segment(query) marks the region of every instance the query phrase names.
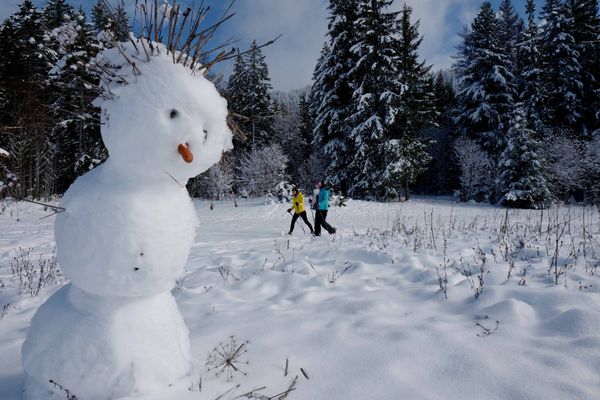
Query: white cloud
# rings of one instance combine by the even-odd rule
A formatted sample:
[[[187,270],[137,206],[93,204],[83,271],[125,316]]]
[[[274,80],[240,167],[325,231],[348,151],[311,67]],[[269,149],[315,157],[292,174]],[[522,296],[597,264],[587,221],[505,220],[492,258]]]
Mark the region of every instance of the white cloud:
[[[237,6],[238,12],[228,29],[233,31],[234,36],[250,41],[256,39],[259,43],[268,41],[280,34],[284,35],[274,44],[264,49],[270,69],[273,86],[277,89],[286,90],[308,85],[321,48],[325,40],[327,21],[326,0],[239,0]],[[249,43],[244,43],[239,47],[245,47]]]

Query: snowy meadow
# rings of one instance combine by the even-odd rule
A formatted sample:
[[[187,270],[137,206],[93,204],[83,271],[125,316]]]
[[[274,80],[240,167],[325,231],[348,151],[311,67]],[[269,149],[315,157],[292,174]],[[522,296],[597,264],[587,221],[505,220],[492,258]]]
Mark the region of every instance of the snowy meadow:
[[[283,235],[289,228],[288,204],[265,205],[263,200],[243,200],[235,208],[233,202],[216,202],[212,211],[209,202],[194,201],[200,224],[185,273],[172,291],[190,332],[195,371],[186,384],[167,387],[146,399],[541,399],[596,399],[600,394],[598,371],[600,367],[600,215],[598,209],[575,206],[560,206],[542,211],[509,210],[485,205],[455,203],[444,198],[419,198],[405,203],[349,202],[347,207],[333,207],[328,220],[339,230],[336,235],[313,238],[296,225],[294,236]],[[23,379],[20,350],[34,312],[48,297],[66,283],[55,260],[53,216],[45,218],[51,211],[33,204],[3,202],[0,219],[0,399],[21,400]],[[80,398],[56,382],[58,392],[71,399]]]

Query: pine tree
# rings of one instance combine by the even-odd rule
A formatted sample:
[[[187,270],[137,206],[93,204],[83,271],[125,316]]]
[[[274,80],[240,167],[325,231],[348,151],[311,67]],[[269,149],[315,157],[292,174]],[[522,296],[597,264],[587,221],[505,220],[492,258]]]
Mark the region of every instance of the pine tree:
[[[273,114],[272,105],[269,93],[272,87],[270,83],[270,78],[268,68],[265,57],[255,41],[253,41],[247,59],[246,69],[247,73],[246,77],[248,86],[247,99],[247,111],[245,115],[249,117],[252,124],[252,147],[259,146],[266,146],[270,144],[272,132],[272,118]]]
[[[246,86],[244,58],[239,53],[234,60],[232,72],[228,80],[227,86],[226,90],[229,110],[233,120],[237,127],[245,136],[233,135],[234,154],[239,155],[248,150],[250,146],[250,141],[248,140],[247,133],[250,129],[249,127],[248,118],[241,114],[245,108],[245,94],[247,90]]]
[[[130,28],[129,25],[129,20],[125,8],[124,0],[121,0],[117,5],[115,9],[114,15],[111,15],[110,20],[110,28],[109,30],[113,32],[118,40],[122,42],[128,40]]]
[[[542,63],[543,71],[543,83],[545,94],[544,102],[547,108],[545,123],[549,126],[579,132],[582,124],[582,104],[581,104],[583,84],[581,79],[582,69],[580,61],[581,56],[577,48],[573,34],[574,21],[573,10],[570,3],[563,4],[560,0],[546,0],[541,17],[546,21],[541,32],[543,53]]]
[[[430,159],[426,151],[429,141],[424,139],[420,134],[424,128],[435,125],[439,115],[434,103],[434,82],[430,71],[431,67],[425,65],[424,61],[419,61],[418,51],[423,39],[419,33],[420,20],[413,24],[411,20],[412,9],[405,4],[397,21],[398,38],[397,42],[395,60],[398,75],[402,83],[402,93],[399,97],[396,106],[400,111],[395,118],[394,126],[389,135],[398,141],[388,145],[389,153],[395,155],[386,161],[386,176],[393,177],[394,187],[398,187],[398,180],[402,181],[401,185],[405,190],[405,199],[409,199],[409,192],[408,187],[416,178]],[[397,197],[397,192],[392,192]]]
[[[516,95],[516,88],[514,75],[510,71],[510,66],[499,42],[499,36],[498,21],[489,2],[484,2],[479,13],[472,24],[471,31],[466,36],[459,58],[458,69],[461,74],[460,81],[460,90],[457,96],[457,105],[455,121],[463,133],[475,138],[496,162],[504,146],[504,139]]]
[[[435,110],[436,119],[435,122],[438,127],[450,127],[452,124],[451,112],[456,98],[456,94],[453,86],[451,82],[447,81],[442,71],[439,71],[436,75],[433,87],[433,97],[434,101],[433,106]]]
[[[507,145],[501,156],[498,167],[500,171],[499,184],[502,204],[511,207],[540,209],[548,207],[551,201],[551,195],[547,185],[543,170],[543,161],[540,154],[540,144],[535,138],[534,132],[527,127],[528,123],[525,113],[521,108],[517,106],[507,136]]]
[[[433,83],[430,73],[431,67],[425,65],[424,61],[419,61],[418,51],[423,39],[419,33],[420,20],[414,23],[411,22],[412,8],[404,4],[398,23],[397,60],[397,66],[404,88],[400,102],[402,111],[396,119],[398,127],[401,131],[399,135],[414,137],[425,127],[434,123],[437,116],[433,102]]]
[[[94,28],[97,33],[99,32],[106,31],[112,33],[117,40],[121,42],[128,40],[130,28],[129,25],[129,19],[125,10],[125,5],[124,0],[119,1],[112,11],[108,6],[105,0],[97,0],[91,11]]]
[[[566,0],[567,5],[573,14],[573,24],[572,28],[573,36],[578,51],[580,55],[581,73],[581,80],[585,83],[582,88],[582,120],[582,136],[587,139],[591,138],[592,132],[600,128],[600,66],[598,61],[600,58],[600,18],[598,15],[598,0]]]
[[[47,133],[51,125],[52,115],[48,108],[50,98],[47,82],[47,73],[55,61],[54,54],[47,46],[45,40],[46,31],[44,14],[37,9],[31,1],[27,0],[21,4],[18,12],[5,21],[0,32],[0,51],[3,55],[1,63],[0,84],[4,89],[5,101],[0,104],[0,113],[3,122],[7,127],[7,134],[0,135],[0,146],[11,152],[10,169],[18,175],[21,183],[19,196],[30,195],[34,197],[48,196],[53,190],[54,172],[51,167],[54,153],[53,145],[49,140]]]
[[[271,88],[268,68],[264,55],[254,40],[248,53],[236,57],[232,73],[229,80],[227,90],[229,99],[229,108],[236,117],[237,126],[246,134],[245,141],[237,141],[238,151],[243,152],[258,147],[270,145],[272,138],[272,125],[274,112],[269,93]]]
[[[529,116],[529,121],[535,132],[539,134],[543,131],[543,116],[545,111],[543,102],[541,61],[539,32],[535,19],[535,0],[527,0],[526,6],[527,20],[527,26],[520,36],[520,40],[518,46],[518,52],[522,61],[522,67],[519,72],[520,76],[519,99],[523,106],[525,114]]]
[[[106,5],[105,0],[97,0],[93,7],[91,12],[92,14],[92,19],[96,32],[102,31],[106,29],[110,26],[110,11]]]
[[[51,30],[58,27],[67,21],[71,20],[74,16],[74,11],[72,6],[68,4],[66,0],[48,0],[46,5],[43,10],[44,18],[45,25],[46,29]]]
[[[349,191],[350,196],[361,198],[398,198],[398,179],[384,172],[387,165],[400,163],[404,164],[402,160],[385,160],[385,151],[390,145],[386,142],[392,138],[391,134],[396,125],[396,119],[402,111],[399,107],[404,86],[400,80],[397,61],[396,14],[388,11],[388,7],[392,4],[392,0],[360,0],[358,7],[358,17],[355,23],[355,28],[358,40],[352,50],[358,62],[349,74],[355,79],[355,90],[353,96],[355,110],[351,117],[353,128],[350,136],[355,150],[354,157],[348,166],[353,181]],[[387,152],[396,157],[403,156],[398,152]]]
[[[357,18],[357,12],[358,0],[330,0],[328,8],[329,12],[328,34],[330,42],[324,46],[313,75],[313,86],[312,107],[315,118],[315,130],[314,135],[315,145],[323,149],[326,160],[326,175],[331,184],[338,187],[345,193],[349,187],[351,178],[347,167],[354,155],[353,144],[350,139],[352,127],[348,119],[353,111],[353,96],[354,84],[350,73],[356,63],[356,56],[351,50],[357,41],[354,23]]]
[[[56,170],[59,176],[56,183],[56,190],[60,193],[67,189],[77,177],[102,162],[108,156],[100,136],[99,111],[92,103],[99,94],[98,88],[99,74],[89,68],[90,61],[98,52],[100,48],[92,27],[87,23],[84,11],[80,8],[71,22],[66,23],[55,31],[51,37],[57,41],[57,51],[62,57],[59,68],[53,68],[52,90],[56,97],[52,106],[56,120],[51,136],[57,147]]]
[[[498,29],[499,43],[503,53],[506,57],[505,61],[507,69],[512,73],[515,74],[519,63],[517,48],[517,44],[522,24],[522,23],[513,6],[511,0],[502,0],[499,9]]]
[[[298,116],[300,132],[299,133],[300,145],[298,149],[302,160],[306,161],[309,159],[312,152],[312,148],[314,125],[314,117],[311,111],[310,104],[310,94],[306,94],[301,97],[298,108]]]

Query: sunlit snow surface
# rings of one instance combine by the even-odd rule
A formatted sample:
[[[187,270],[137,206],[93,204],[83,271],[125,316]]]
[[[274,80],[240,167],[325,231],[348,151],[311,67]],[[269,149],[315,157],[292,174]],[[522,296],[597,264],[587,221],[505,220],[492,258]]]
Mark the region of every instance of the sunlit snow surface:
[[[269,396],[285,391],[297,374],[297,387],[287,398],[294,399],[597,399],[600,394],[600,281],[590,270],[600,257],[600,217],[597,210],[574,207],[558,210],[559,221],[568,220],[558,264],[568,263],[573,248],[578,256],[557,287],[547,271],[553,255],[555,235],[544,233],[554,223],[558,211],[509,211],[510,249],[519,249],[519,238],[524,239],[524,247],[518,251],[510,280],[506,278],[510,263],[504,260],[501,228],[506,217],[505,210],[487,206],[457,204],[443,199],[418,199],[405,204],[384,204],[351,201],[348,207],[331,209],[328,219],[338,230],[338,235],[311,238],[297,225],[294,237],[282,236],[290,227],[285,205],[266,206],[260,201],[242,201],[237,209],[232,202],[217,202],[212,212],[207,202],[194,202],[200,224],[180,290],[173,291],[190,332],[195,371],[185,386],[158,389],[148,400],[213,399],[230,390],[222,399],[230,399],[266,385],[259,393]],[[10,204],[0,217],[0,305],[10,304],[0,324],[0,400],[20,399],[24,377],[19,353],[33,313],[59,286],[48,287],[35,299],[19,292],[17,283],[11,276],[9,264],[18,247],[33,248],[32,260],[52,254],[54,217],[39,220],[49,212],[31,204]],[[206,361],[213,348],[233,335],[239,344],[250,341],[238,367],[248,374],[233,373],[232,382],[207,370]],[[478,247],[486,254],[483,292],[477,301],[468,278],[458,270],[470,268],[475,286],[481,262]],[[448,301],[440,290],[436,270],[444,265],[444,236],[447,244]],[[284,376],[286,358],[289,362],[288,377]],[[584,216],[587,239],[582,241]]]

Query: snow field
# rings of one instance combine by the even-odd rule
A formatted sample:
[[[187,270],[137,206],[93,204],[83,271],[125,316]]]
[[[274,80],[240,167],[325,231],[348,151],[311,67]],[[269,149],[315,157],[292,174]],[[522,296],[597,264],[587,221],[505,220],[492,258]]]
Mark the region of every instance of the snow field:
[[[293,237],[279,235],[290,227],[285,205],[265,206],[259,201],[242,201],[237,209],[232,202],[217,202],[212,212],[207,202],[194,202],[201,223],[187,265],[187,273],[173,292],[189,330],[195,371],[188,383],[158,390],[147,399],[217,399],[233,399],[256,388],[267,387],[253,393],[271,396],[286,390],[298,374],[296,389],[289,393],[288,399],[533,399],[546,398],[595,399],[600,393],[597,375],[600,365],[600,306],[595,266],[600,255],[600,224],[598,210],[585,209],[586,240],[583,240],[583,208],[575,207],[536,211],[508,211],[488,206],[455,204],[442,199],[425,198],[398,205],[350,201],[348,207],[331,209],[328,219],[338,230],[338,235],[311,238],[297,226]],[[33,247],[35,252],[48,254],[53,245],[52,218],[37,220],[45,213],[34,206],[19,204],[21,220],[17,223],[5,210],[0,219],[0,274],[5,286],[0,292],[0,304],[12,303],[0,326],[0,398],[19,399],[23,375],[19,353],[32,313],[57,286],[46,288],[37,298],[20,295],[7,267],[16,246]],[[226,371],[218,377],[205,366],[208,357],[219,343],[228,343],[232,335],[239,344],[249,341],[235,365],[248,375],[233,371],[230,383]],[[555,225],[564,233],[559,242],[558,271],[566,264],[566,274],[558,275],[558,286],[548,271],[554,256]],[[448,300],[439,286],[446,264]],[[475,301],[483,258],[483,288]],[[288,376],[284,376],[286,358],[289,363]],[[511,278],[506,277],[512,262]]]

